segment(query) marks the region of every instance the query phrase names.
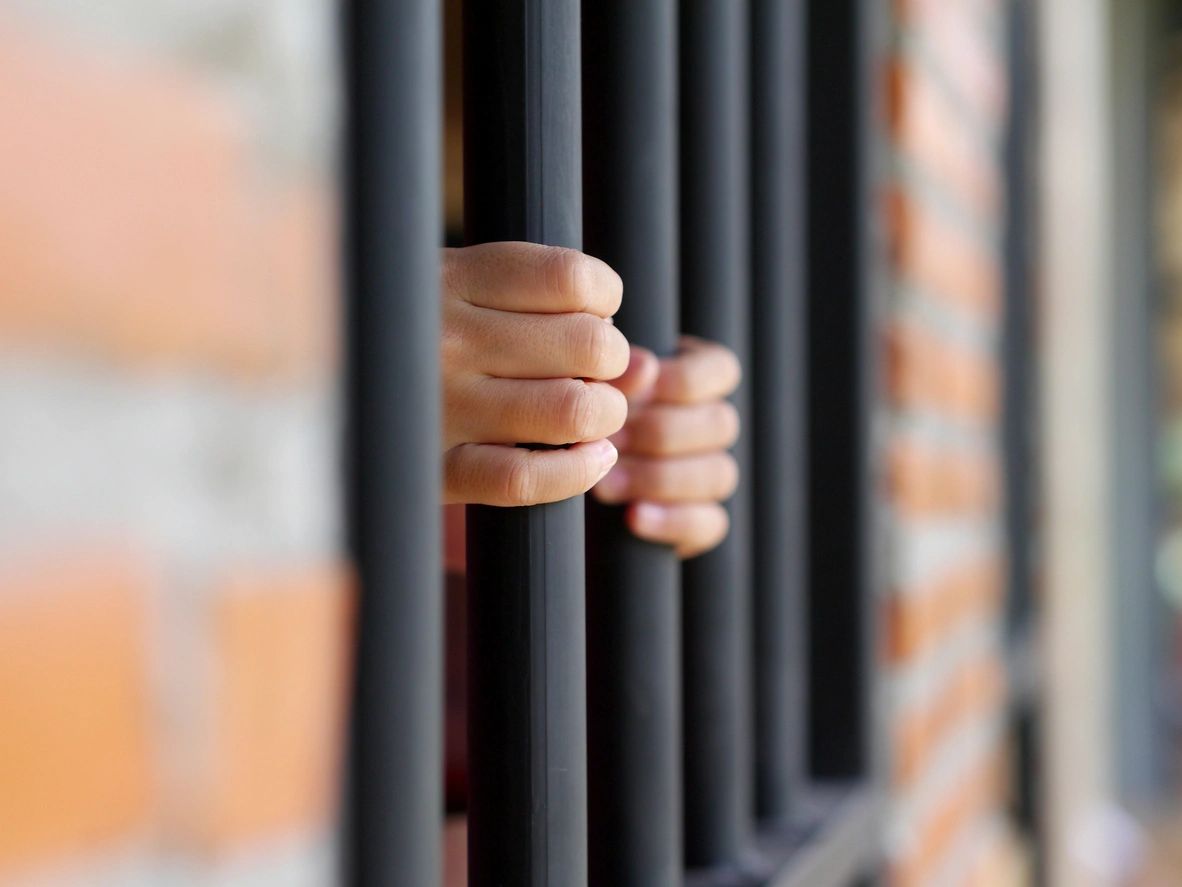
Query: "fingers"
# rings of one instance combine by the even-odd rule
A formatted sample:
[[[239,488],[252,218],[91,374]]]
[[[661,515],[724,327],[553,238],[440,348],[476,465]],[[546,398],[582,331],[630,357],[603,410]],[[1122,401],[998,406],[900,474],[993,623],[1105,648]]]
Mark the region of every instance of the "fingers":
[[[676,356],[661,360],[661,368],[655,391],[655,399],[663,403],[685,404],[700,403],[725,397],[734,391],[741,379],[741,369],[737,357],[726,346],[688,336],[682,338],[682,352]]]
[[[714,548],[727,534],[729,527],[729,516],[723,506],[712,503],[700,503],[672,505],[649,502],[638,502],[628,507],[625,513],[625,521],[635,535],[650,542],[672,545],[679,556],[683,558],[692,557]]]
[[[727,452],[715,452],[702,455],[650,459],[641,457],[623,456],[609,474],[594,487],[594,496],[601,501],[610,504],[639,500],[667,503],[719,501],[728,498],[734,491],[738,481],[738,469],[734,458]]]
[[[617,458],[616,449],[605,439],[556,450],[532,450],[509,446],[466,444],[451,449],[444,456],[444,504],[461,502],[499,506],[523,506],[563,500],[584,493],[610,470]]]
[[[636,411],[624,427],[612,437],[613,442],[622,452],[644,456],[685,456],[727,449],[735,443],[739,434],[739,417],[737,409],[727,401],[716,401],[709,403],[687,406],[651,404]]]
[[[618,275],[604,262],[575,250],[520,242],[508,242],[445,250],[443,258],[444,290],[474,305],[503,311],[535,313],[564,313],[583,312],[606,318],[617,312],[622,296],[622,282]]]
[[[631,346],[628,364],[622,375],[614,379],[613,385],[625,395],[629,402],[642,403],[650,398],[660,370],[660,364],[655,354],[647,349],[637,346]]]
[[[457,441],[499,444],[530,443],[560,445],[609,437],[621,428],[627,416],[627,403],[623,395],[608,383],[583,381],[578,379],[518,380],[485,378],[459,389],[446,391],[445,410],[455,416]]]
[[[614,379],[625,372],[629,363],[629,345],[622,333],[607,321],[588,313],[554,315],[534,314],[514,314],[463,305],[463,310],[476,313],[464,327],[463,342],[458,343],[458,358],[477,372],[501,378],[539,379],[567,377],[603,380]]]

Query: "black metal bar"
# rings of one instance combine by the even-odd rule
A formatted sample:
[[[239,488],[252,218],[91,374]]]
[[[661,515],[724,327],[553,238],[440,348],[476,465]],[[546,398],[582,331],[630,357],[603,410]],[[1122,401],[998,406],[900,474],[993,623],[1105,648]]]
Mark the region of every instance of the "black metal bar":
[[[361,586],[351,719],[345,879],[352,885],[427,887],[439,883],[442,809],[442,601],[439,515],[440,431],[438,253],[441,224],[440,190],[441,22],[438,0],[376,0],[346,4],[346,61],[348,81],[346,255],[347,263],[349,538]]]
[[[1036,500],[1039,470],[1036,429],[1037,373],[1032,365],[1036,310],[1034,285],[1038,190],[1034,174],[1039,96],[1034,42],[1038,21],[1034,5],[1026,0],[1010,0],[1006,7],[1009,55],[1009,118],[1004,147],[1006,172],[1005,259],[1005,302],[1002,328],[1004,371],[1002,438],[1005,476],[1007,669],[1010,694],[1010,737],[1013,747],[1011,774],[1015,789],[1010,812],[1031,848],[1031,883],[1046,883],[1042,813],[1040,693],[1041,683],[1037,642],[1039,615],[1034,587],[1038,569],[1039,539]]]
[[[469,867],[471,885],[582,885],[587,883],[587,794],[583,502],[581,498],[531,508],[468,508],[469,642]],[[578,0],[472,0],[464,6],[465,234],[469,243],[518,239],[571,247],[581,246],[580,41]]]
[[[1005,267],[1005,303],[1002,334],[1004,351],[1003,426],[1007,571],[1007,626],[1011,633],[1022,631],[1025,621],[1034,618],[1035,537],[1037,525],[1033,492],[1037,489],[1036,446],[1032,429],[1037,380],[1029,351],[1034,324],[1032,242],[1034,203],[1031,169],[1032,140],[1030,126],[1036,95],[1036,79],[1032,73],[1031,50],[1033,13],[1022,0],[1011,0],[1007,13],[1009,53],[1009,119],[1004,147],[1006,168]]]
[[[804,186],[804,0],[753,0],[751,35],[752,77],[752,312],[753,343],[751,369],[753,395],[750,428],[753,450],[753,559],[755,779],[757,817],[770,822],[786,822],[792,811],[792,799],[803,778],[805,635],[801,626],[805,615],[804,462],[805,361]]]
[[[745,4],[730,0],[684,0],[680,22],[681,230],[682,325],[685,332],[722,342],[736,352],[744,366],[749,366],[749,271],[748,12]],[[750,565],[748,527],[749,448],[746,435],[734,449],[744,478],[730,503],[731,533],[717,549],[685,563],[683,574],[684,825],[687,863],[692,866],[738,865],[750,835],[752,766],[750,718]],[[733,397],[745,422],[748,396],[745,383]]]
[[[808,739],[811,773],[819,778],[852,779],[868,775],[872,740],[868,631],[870,611],[866,595],[868,574],[868,434],[872,395],[868,385],[872,347],[864,294],[866,202],[864,195],[864,112],[862,0],[814,0],[808,10],[807,158],[808,170],[808,482],[810,634],[809,638]]]
[[[590,872],[592,884],[610,887],[672,887],[681,883],[680,702],[680,567],[673,550],[639,540],[623,524],[623,509],[588,502],[588,650],[590,767],[595,776],[590,785]],[[625,280],[626,296],[615,322],[630,340],[663,356],[675,352],[677,339],[676,0],[600,0],[583,7],[586,250],[611,264]]]

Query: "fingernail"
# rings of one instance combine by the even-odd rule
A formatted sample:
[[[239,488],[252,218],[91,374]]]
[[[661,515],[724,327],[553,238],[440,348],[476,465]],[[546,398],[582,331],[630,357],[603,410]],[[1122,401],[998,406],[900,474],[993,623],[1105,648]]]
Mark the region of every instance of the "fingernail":
[[[605,439],[596,442],[594,445],[596,449],[600,467],[600,479],[609,472],[616,463],[618,459],[618,451],[611,441]]]
[[[646,532],[657,532],[665,522],[667,512],[666,508],[658,504],[646,502],[641,502],[634,507],[633,518],[639,530]]]

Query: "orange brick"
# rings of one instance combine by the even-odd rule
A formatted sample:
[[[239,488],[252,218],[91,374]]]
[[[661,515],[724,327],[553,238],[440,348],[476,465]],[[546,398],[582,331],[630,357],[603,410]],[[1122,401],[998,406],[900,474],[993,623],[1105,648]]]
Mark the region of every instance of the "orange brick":
[[[959,835],[975,821],[997,809],[1001,798],[999,791],[1000,761],[997,749],[991,749],[976,762],[935,810],[928,822],[922,824],[920,838],[914,851],[903,858],[893,861],[890,883],[898,885],[928,885],[936,869]]]
[[[922,517],[989,512],[997,507],[1000,496],[1000,478],[996,459],[988,454],[947,452],[935,446],[921,444],[904,439],[898,439],[891,443],[887,456],[888,491],[891,502],[903,517]]]
[[[958,98],[965,102],[968,110],[980,118],[983,128],[998,127],[1003,123],[1007,107],[1007,81],[1002,50],[994,44],[989,21],[1000,22],[1001,16],[998,10],[985,8],[978,2],[949,2],[945,0],[896,0],[896,11],[899,21],[922,41],[931,55],[933,65],[953,87]]]
[[[984,226],[999,224],[1002,199],[1001,169],[997,158],[976,140],[980,138],[967,128],[949,105],[934,87],[931,77],[907,59],[895,57],[885,64],[882,78],[889,130],[901,154],[921,169]]]
[[[1000,714],[1001,707],[1004,703],[1005,683],[1003,670],[994,657],[985,657],[963,665],[954,675],[950,676],[941,692],[930,708],[902,715],[894,726],[894,778],[897,786],[905,787],[915,782],[934,749],[967,722],[987,720]]]
[[[266,185],[244,121],[229,100],[207,88],[194,74],[158,63],[109,60],[76,46],[60,46],[9,24],[0,26],[0,116],[11,123],[0,146],[0,344],[57,348],[133,365],[198,365],[224,371],[279,376],[322,371],[333,350],[333,225],[327,186]]]
[[[145,574],[123,558],[63,553],[56,559],[5,567],[0,577],[0,872],[37,864],[65,855],[100,849],[140,829],[147,822],[155,784],[150,764],[150,729],[145,644]]]
[[[996,360],[990,355],[943,341],[939,336],[915,323],[893,322],[884,329],[885,390],[896,408],[939,412],[973,425],[989,424],[998,418],[1000,407],[1000,370]]]
[[[883,205],[892,259],[897,272],[902,278],[920,287],[931,295],[992,325],[999,318],[1001,303],[1001,276],[1000,263],[987,247],[939,219],[932,210],[902,188],[890,187],[883,194]]]
[[[998,556],[989,556],[968,563],[935,580],[929,587],[895,592],[884,604],[883,623],[886,636],[885,652],[889,661],[898,664],[915,659],[970,620],[986,620],[998,618],[1003,590],[1002,562]]]
[[[218,592],[214,626],[215,679],[212,689],[212,736],[209,767],[192,827],[199,842],[214,849],[317,824],[331,815],[337,794],[350,605],[343,570],[327,568],[294,573],[245,572],[228,581]]]

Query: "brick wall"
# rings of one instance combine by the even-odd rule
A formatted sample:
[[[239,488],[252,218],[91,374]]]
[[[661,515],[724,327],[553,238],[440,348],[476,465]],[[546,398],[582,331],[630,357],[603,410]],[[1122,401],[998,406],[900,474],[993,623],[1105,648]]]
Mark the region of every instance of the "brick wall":
[[[0,824],[0,884],[319,885],[330,881],[349,581],[340,556],[336,440],[335,199],[331,179],[334,98],[330,1],[27,0],[7,4],[0,27],[0,299]],[[1001,545],[998,452],[1001,199],[1000,142],[1005,119],[1003,26],[998,0],[896,0],[890,52],[882,71],[892,163],[880,195],[892,262],[891,305],[883,338],[889,416],[882,491],[890,505],[890,586],[883,599],[894,815],[887,842],[898,884],[1005,884],[1014,860],[1002,809]]]
[[[888,510],[888,584],[883,601],[892,811],[887,839],[894,884],[1003,885],[1018,877],[1005,813],[1004,736],[1005,675],[1002,654],[1003,551],[1001,530],[999,337],[1002,300],[1003,173],[1001,156],[1006,110],[1004,3],[993,0],[895,0],[887,58],[881,61],[889,161],[879,197],[890,252],[890,305],[883,330],[887,424],[882,479]]]
[[[231,2],[33,0],[6,4],[0,25],[0,417],[0,884],[129,884],[322,885],[331,880],[348,582],[341,563],[338,507],[334,207],[330,173],[333,129],[332,4],[325,0]]]

